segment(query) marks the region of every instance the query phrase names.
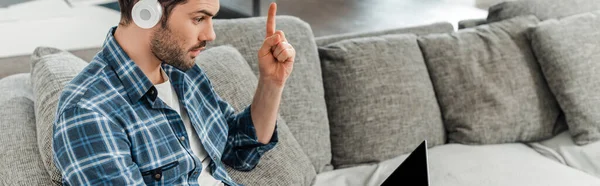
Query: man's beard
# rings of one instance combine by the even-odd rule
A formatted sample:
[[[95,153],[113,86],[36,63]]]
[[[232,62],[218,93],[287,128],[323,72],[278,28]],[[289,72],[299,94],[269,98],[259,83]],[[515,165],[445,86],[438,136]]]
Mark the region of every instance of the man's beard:
[[[206,41],[203,41],[190,49],[185,49],[185,47],[180,44],[179,39],[168,27],[164,27],[154,33],[151,43],[151,50],[156,57],[160,60],[168,64],[173,66],[179,70],[186,71],[192,68],[195,64],[194,58],[189,57],[188,52],[199,49],[206,46]]]

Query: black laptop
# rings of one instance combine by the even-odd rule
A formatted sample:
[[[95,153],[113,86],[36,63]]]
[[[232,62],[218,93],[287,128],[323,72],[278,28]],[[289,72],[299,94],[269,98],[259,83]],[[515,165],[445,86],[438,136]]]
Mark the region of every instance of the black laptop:
[[[399,166],[381,185],[384,186],[406,185],[423,186],[429,186],[429,169],[428,165],[427,144],[427,140],[424,140]]]

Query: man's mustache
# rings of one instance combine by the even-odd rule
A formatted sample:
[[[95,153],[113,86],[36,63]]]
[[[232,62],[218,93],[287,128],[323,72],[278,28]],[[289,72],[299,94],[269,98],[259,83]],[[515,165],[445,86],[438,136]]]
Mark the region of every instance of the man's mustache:
[[[191,49],[192,50],[197,50],[206,46],[207,45],[207,41],[203,41],[201,42],[196,46]]]

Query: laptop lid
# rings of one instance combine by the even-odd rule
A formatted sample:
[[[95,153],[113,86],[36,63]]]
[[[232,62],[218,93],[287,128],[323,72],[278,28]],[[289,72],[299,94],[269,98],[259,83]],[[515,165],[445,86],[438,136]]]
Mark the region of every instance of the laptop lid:
[[[427,140],[424,140],[416,149],[412,151],[409,155],[399,166],[382,184],[382,186],[397,185],[408,185],[425,186],[429,186],[429,174],[427,150]]]

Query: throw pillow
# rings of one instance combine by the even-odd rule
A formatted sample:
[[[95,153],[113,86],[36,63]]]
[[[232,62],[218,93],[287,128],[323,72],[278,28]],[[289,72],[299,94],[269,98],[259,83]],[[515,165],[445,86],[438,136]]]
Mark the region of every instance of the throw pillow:
[[[336,169],[348,167],[366,163],[378,162],[411,152],[421,141],[427,139],[430,147],[445,144],[445,134],[440,111],[423,57],[417,42],[417,36],[410,34],[406,35],[391,35],[350,39],[328,45],[319,49],[321,56],[326,100],[330,122],[332,147],[332,162]]]
[[[550,91],[539,66],[531,50],[526,34],[526,30],[537,25],[538,19],[533,16],[524,16],[459,31],[449,34],[436,34],[424,36],[418,39],[426,61],[442,112],[449,142],[453,143],[476,144],[488,144],[537,141],[552,137],[554,129],[560,110],[553,95]]]
[[[531,32],[532,46],[539,61],[545,76],[565,115],[570,132],[577,144],[582,145],[600,140],[600,74],[597,73],[600,71],[600,12],[587,13],[569,17],[561,20],[551,20],[543,22]]]

